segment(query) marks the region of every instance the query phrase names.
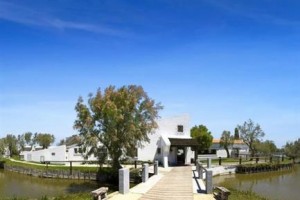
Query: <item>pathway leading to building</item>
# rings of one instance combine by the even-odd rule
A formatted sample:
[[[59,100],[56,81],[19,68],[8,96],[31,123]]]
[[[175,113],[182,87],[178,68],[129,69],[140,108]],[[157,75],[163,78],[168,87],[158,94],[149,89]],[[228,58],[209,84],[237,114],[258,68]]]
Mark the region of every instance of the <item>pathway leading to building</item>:
[[[190,166],[182,166],[178,167],[175,167],[168,173],[157,182],[154,187],[153,187],[145,194],[139,199],[142,200],[193,200],[193,194],[192,171],[192,167]]]

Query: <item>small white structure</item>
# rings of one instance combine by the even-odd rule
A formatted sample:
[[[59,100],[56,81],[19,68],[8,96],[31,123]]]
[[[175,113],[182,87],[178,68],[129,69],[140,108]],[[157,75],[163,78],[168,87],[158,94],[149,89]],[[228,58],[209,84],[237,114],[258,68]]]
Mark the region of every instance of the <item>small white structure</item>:
[[[138,160],[147,161],[151,161],[158,160],[165,168],[169,165],[186,164],[190,164],[193,157],[194,157],[194,153],[191,149],[191,147],[197,145],[196,141],[190,137],[190,120],[188,115],[176,116],[178,117],[165,118],[158,121],[158,129],[155,130],[154,133],[149,136],[150,143],[145,143],[142,148],[138,148],[137,153]]]
[[[32,150],[28,151],[23,151],[20,153],[21,159],[25,160],[26,161],[37,162],[54,161],[63,162],[61,161],[66,161],[66,146],[64,145],[60,145],[62,146],[52,146],[47,149],[32,148]]]
[[[87,157],[89,158],[85,159],[82,153],[81,147],[77,145],[65,146],[67,145],[61,145],[59,146],[50,146],[50,147],[46,149],[32,148],[31,150],[27,151],[22,151],[20,154],[21,159],[26,161],[33,162],[45,162],[58,163],[63,164],[63,162],[76,161],[96,161],[97,159],[93,154]]]
[[[242,141],[244,140],[234,140],[234,141],[233,145],[229,147],[229,151],[230,157],[234,157],[245,156],[249,154],[249,147]],[[213,139],[213,143],[210,149],[213,150],[217,151],[216,152],[217,157],[219,157],[226,158],[227,156],[226,150],[222,147],[220,145],[220,139]]]

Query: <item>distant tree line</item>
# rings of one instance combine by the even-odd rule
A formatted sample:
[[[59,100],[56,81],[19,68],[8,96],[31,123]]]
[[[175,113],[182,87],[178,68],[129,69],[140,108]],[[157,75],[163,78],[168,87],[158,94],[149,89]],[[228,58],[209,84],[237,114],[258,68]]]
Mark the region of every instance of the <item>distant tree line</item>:
[[[26,132],[26,133],[18,135],[17,136],[12,134],[7,134],[6,137],[0,139],[0,156],[2,155],[8,150],[10,156],[19,155],[20,152],[24,150],[26,146],[31,146],[38,145],[42,147],[44,149],[48,148],[55,140],[55,138],[53,134],[45,133],[38,133]]]

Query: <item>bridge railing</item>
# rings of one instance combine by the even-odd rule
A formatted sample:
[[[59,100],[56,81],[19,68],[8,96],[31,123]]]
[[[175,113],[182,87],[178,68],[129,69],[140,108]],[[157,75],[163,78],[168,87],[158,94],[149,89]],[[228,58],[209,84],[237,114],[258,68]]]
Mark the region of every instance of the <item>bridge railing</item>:
[[[204,173],[205,175],[205,179],[206,193],[208,194],[212,194],[213,192],[213,183],[212,181],[213,173],[212,171],[205,168],[204,168],[202,163],[200,162],[202,161],[197,160],[196,165],[196,170],[198,173],[198,178],[204,180]]]

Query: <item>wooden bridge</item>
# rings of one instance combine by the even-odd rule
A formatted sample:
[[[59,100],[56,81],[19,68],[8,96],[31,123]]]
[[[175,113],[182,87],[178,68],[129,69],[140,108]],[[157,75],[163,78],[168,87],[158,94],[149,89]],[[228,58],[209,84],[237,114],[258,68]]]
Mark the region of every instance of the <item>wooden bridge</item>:
[[[152,188],[145,194],[139,199],[141,200],[192,200],[193,198],[193,194],[192,173],[192,167],[190,166],[181,166],[179,167],[175,167],[168,173]]]

